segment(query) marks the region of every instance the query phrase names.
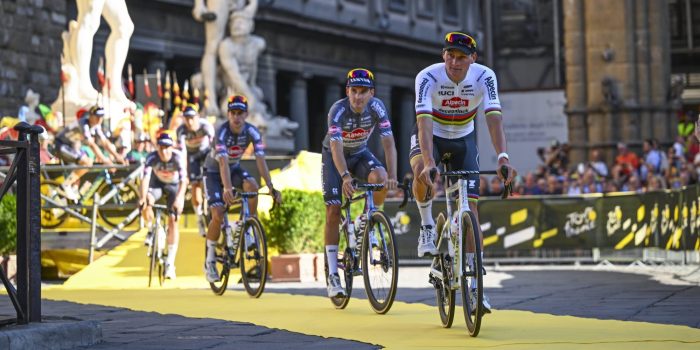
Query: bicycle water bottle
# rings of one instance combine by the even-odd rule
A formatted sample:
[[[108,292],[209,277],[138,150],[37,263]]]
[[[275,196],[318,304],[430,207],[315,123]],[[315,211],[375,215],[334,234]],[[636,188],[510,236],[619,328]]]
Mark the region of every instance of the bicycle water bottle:
[[[348,222],[347,226],[348,228],[348,233],[347,231],[349,243],[349,248],[354,249],[355,249],[357,245],[356,242],[356,238],[355,227],[353,221],[349,218],[347,218]]]
[[[163,249],[164,249],[166,241],[166,233],[163,228],[163,227],[159,225],[157,229],[158,230],[157,233],[156,238],[157,236],[158,249],[162,250]]]
[[[364,220],[364,216],[365,215],[361,214],[356,217],[355,221],[356,233],[355,231],[356,240],[356,244],[361,246],[365,228],[366,222],[366,220]]]

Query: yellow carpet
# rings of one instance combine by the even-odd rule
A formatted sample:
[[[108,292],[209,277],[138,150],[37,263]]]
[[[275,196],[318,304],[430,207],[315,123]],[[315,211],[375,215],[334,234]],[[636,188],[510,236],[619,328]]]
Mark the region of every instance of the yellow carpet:
[[[474,347],[516,349],[700,349],[700,330],[688,327],[635,322],[600,320],[517,311],[497,310],[485,317],[481,333],[478,338],[469,338],[459,307],[452,329],[441,329],[436,308],[425,305],[396,302],[388,315],[375,315],[369,308],[367,300],[354,299],[346,310],[335,310],[327,298],[266,292],[260,299],[252,299],[243,292],[230,290],[222,297],[215,296],[209,289],[202,272],[204,239],[189,229],[183,232],[177,261],[178,277],[175,281],[166,281],[165,287],[147,288],[145,248],[143,244],[144,232],[137,233],[126,242],[69,279],[64,285],[43,287],[43,298],[127,308],[133,310],[177,314],[188,317],[209,318],[245,322],[307,334],[356,340],[395,349],[457,348]]]

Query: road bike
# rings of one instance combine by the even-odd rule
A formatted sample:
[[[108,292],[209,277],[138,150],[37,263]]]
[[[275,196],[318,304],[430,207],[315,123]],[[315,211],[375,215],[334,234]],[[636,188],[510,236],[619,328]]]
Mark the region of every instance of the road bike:
[[[450,153],[442,159],[444,170],[441,174],[445,181],[445,190],[446,212],[441,212],[436,221],[436,228],[439,235],[437,246],[438,250],[438,255],[434,257],[429,276],[429,281],[435,288],[438,310],[443,327],[448,328],[452,326],[454,316],[456,291],[460,290],[464,316],[469,334],[473,337],[477,336],[480,330],[482,317],[487,311],[483,306],[483,276],[485,272],[482,259],[482,249],[477,218],[469,207],[467,193],[469,177],[473,175],[488,174],[495,175],[497,171],[483,171],[449,170]],[[500,171],[506,177],[508,171],[507,167],[501,167]],[[510,189],[510,185],[504,190],[503,198],[508,196]],[[454,200],[456,208],[452,209]],[[436,176],[433,170],[431,177]]]
[[[166,242],[168,227],[168,215],[163,213],[172,214],[172,211],[164,205],[160,204],[154,204],[153,208],[155,212],[154,219],[146,240],[146,244],[148,245],[147,256],[149,259],[149,265],[148,286],[151,286],[153,277],[157,278],[160,286],[163,285],[165,278],[165,263],[168,255]]]
[[[362,275],[365,289],[371,308],[378,314],[386,314],[390,309],[396,296],[398,276],[398,256],[395,237],[392,223],[385,213],[374,205],[373,193],[384,188],[384,184],[354,183],[353,187],[358,191],[363,191],[361,195],[351,198],[347,198],[341,208],[340,227],[340,238],[338,252],[338,267],[341,277],[341,282],[345,287],[345,297],[330,297],[331,301],[337,309],[343,309],[348,305],[352,293],[353,277]],[[364,210],[356,220],[356,225],[350,214],[350,204],[364,199]],[[410,186],[407,179],[398,187],[404,190],[404,200],[400,207],[404,207],[410,195]],[[328,283],[328,258],[324,255],[326,283]]]
[[[99,194],[100,198],[104,198],[113,191],[117,192],[102,205],[97,208],[98,214],[107,224],[113,227],[117,227],[127,215],[133,211],[139,200],[138,189],[134,181],[127,179],[113,179],[109,171],[105,169],[91,182],[83,181],[83,186],[79,192],[80,196],[77,201],[71,200],[61,187],[61,182],[44,177],[41,181],[40,190],[42,197],[41,224],[43,228],[55,228],[63,224],[70,214],[64,208],[73,207],[86,215],[87,211],[86,206],[92,206],[95,193]],[[128,222],[123,225],[128,225],[136,220],[137,216]]]
[[[242,282],[246,291],[251,297],[259,298],[264,290],[269,267],[267,263],[268,255],[265,232],[258,218],[251,215],[248,205],[248,199],[260,195],[272,195],[271,193],[243,192],[236,191],[236,201],[232,206],[240,206],[240,216],[233,226],[229,223],[227,206],[218,241],[215,250],[216,267],[219,272],[219,282],[210,282],[210,287],[216,295],[223,295],[227,287],[231,269],[240,268]]]

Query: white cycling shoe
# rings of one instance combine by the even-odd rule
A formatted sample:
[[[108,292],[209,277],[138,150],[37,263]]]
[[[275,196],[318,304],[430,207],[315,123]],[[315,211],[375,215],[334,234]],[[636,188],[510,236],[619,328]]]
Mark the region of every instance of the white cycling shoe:
[[[328,284],[327,289],[329,298],[340,297],[345,297],[346,295],[345,291],[340,281],[340,276],[336,273],[337,274],[330,274],[328,278]]]
[[[422,257],[426,255],[434,256],[438,254],[438,250],[435,244],[436,233],[434,227],[430,225],[425,225],[420,227],[419,241],[417,249],[417,253],[418,257]]]

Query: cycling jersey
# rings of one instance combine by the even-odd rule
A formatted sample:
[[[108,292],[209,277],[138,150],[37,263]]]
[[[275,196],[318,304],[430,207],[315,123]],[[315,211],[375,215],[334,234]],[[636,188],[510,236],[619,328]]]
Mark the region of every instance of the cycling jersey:
[[[479,104],[483,102],[486,116],[501,115],[501,107],[498,95],[498,87],[494,72],[489,68],[480,64],[474,63],[470,65],[464,80],[457,84],[450,80],[445,69],[445,63],[437,63],[426,68],[417,75],[415,82],[415,91],[416,95],[415,108],[417,118],[426,117],[431,117],[433,121],[433,135],[448,139],[461,138],[474,131],[474,124],[473,120],[476,115]]]
[[[330,149],[330,141],[342,141],[343,145],[343,150],[345,154],[356,154],[361,152],[367,148],[367,142],[375,126],[379,125],[380,137],[392,136],[391,124],[388,118],[388,114],[384,105],[380,99],[376,98],[371,98],[366,107],[361,113],[355,113],[351,108],[348,97],[346,97],[336,102],[331,108],[328,117],[328,131],[323,141],[323,147]]]
[[[165,184],[171,184],[180,183],[184,181],[187,174],[183,155],[180,151],[173,149],[172,152],[172,156],[170,160],[166,162],[162,161],[157,151],[151,152],[146,159],[145,166],[143,171],[144,177],[148,176],[152,173],[161,182]]]
[[[89,117],[84,117],[72,123],[64,128],[56,137],[57,143],[63,143],[61,144],[71,145],[75,143],[96,138],[103,140],[107,140],[107,138],[103,132],[101,125],[99,123],[91,127],[89,124]]]
[[[261,135],[256,127],[246,122],[243,127],[240,133],[234,133],[230,128],[230,123],[224,122],[219,128],[216,133],[214,141],[214,145],[208,155],[205,162],[205,166],[208,172],[219,173],[219,168],[218,159],[223,157],[227,158],[230,166],[238,164],[242,156],[248,145],[252,143],[254,148],[254,152],[256,156],[264,156],[264,146]]]
[[[210,139],[214,137],[215,132],[213,127],[209,122],[199,119],[200,126],[198,130],[189,130],[184,124],[179,126],[176,132],[178,140],[186,147],[188,156],[195,155],[200,152],[207,152],[210,147]]]

